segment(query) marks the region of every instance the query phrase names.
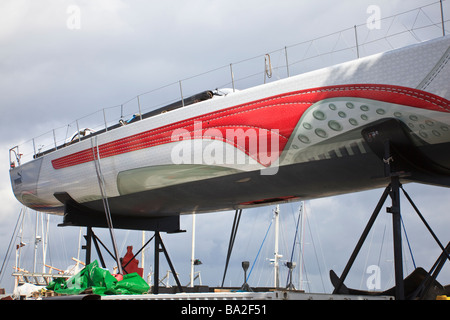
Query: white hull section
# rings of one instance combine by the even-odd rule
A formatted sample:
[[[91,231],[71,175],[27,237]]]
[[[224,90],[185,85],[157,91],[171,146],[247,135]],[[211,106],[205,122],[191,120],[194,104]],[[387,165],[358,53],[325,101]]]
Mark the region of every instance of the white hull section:
[[[10,170],[11,182],[16,198],[25,205],[37,210],[63,215],[63,205],[53,194],[65,191],[76,203],[85,204],[101,199],[96,164],[100,168],[107,197],[114,198],[183,184],[272,168],[266,175],[276,177],[278,168],[336,158],[344,160],[352,154],[371,154],[360,133],[363,128],[381,119],[397,119],[411,130],[411,136],[418,137],[418,145],[448,145],[450,141],[450,36],[397,50],[372,56],[263,85],[204,101],[145,119],[86,139],[44,155]],[[232,192],[217,184],[217,194]],[[293,190],[288,196],[301,197],[301,192]],[[434,159],[444,166],[450,167],[446,160]],[[298,182],[306,187],[311,181]],[[316,196],[326,196],[330,190]],[[230,208],[240,203],[229,203]],[[256,140],[252,141],[252,134],[256,134]],[[234,134],[232,140],[226,133]]]

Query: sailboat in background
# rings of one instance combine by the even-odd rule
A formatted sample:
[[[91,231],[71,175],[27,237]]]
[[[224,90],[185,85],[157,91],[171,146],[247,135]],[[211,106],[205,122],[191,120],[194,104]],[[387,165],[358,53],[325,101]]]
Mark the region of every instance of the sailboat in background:
[[[15,261],[12,274],[14,281],[13,297],[17,299],[21,297],[29,297],[34,294],[35,295],[42,294],[50,282],[58,278],[67,279],[79,272],[81,268],[86,264],[80,260],[81,238],[81,227],[79,234],[77,258],[71,257],[75,264],[69,265],[64,269],[59,268],[49,265],[47,260],[49,244],[49,234],[50,216],[39,212],[34,212],[34,234],[30,239],[30,232],[33,226],[28,223],[33,214],[29,214],[29,208],[23,207],[20,211],[16,225],[2,268],[2,274],[5,270],[6,262],[15,248]],[[32,253],[33,259],[31,265],[26,263],[25,260],[31,261],[23,258],[25,254],[29,259],[31,246],[33,248]]]
[[[258,273],[264,273],[264,276],[257,276],[258,278],[271,279],[273,281],[265,283],[270,287],[279,288],[283,287],[282,280],[286,274],[286,283],[285,288],[289,290],[299,291],[303,291],[303,284],[306,271],[304,257],[305,256],[304,247],[306,215],[305,202],[303,201],[299,203],[298,211],[298,215],[295,216],[295,223],[280,227],[280,214],[282,214],[279,205],[275,206],[269,225],[265,233],[258,251],[253,261],[248,275],[246,279],[248,282],[255,269],[259,269]],[[293,234],[293,241],[280,246],[280,238],[285,240],[290,238]],[[267,260],[270,264],[272,269],[268,277]],[[270,258],[260,259],[261,254],[265,256],[269,252]],[[272,244],[267,242],[268,239],[273,239]],[[315,262],[320,270],[319,261]],[[287,275],[284,268],[285,266],[288,270]],[[298,269],[298,275],[293,271]],[[314,237],[310,234],[311,239]]]

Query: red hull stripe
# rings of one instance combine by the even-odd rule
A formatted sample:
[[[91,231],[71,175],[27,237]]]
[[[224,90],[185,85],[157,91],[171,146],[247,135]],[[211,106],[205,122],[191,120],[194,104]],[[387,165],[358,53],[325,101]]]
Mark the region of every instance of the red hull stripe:
[[[368,99],[442,112],[450,112],[450,102],[438,96],[414,89],[388,85],[352,85],[332,86],[287,93],[223,109],[140,133],[103,144],[98,147],[100,158],[106,158],[163,144],[174,142],[174,131],[188,132],[191,139],[219,139],[243,151],[264,165],[268,165],[270,163],[263,163],[258,153],[251,150],[248,140],[237,137],[233,141],[225,139],[227,130],[233,129],[237,132],[245,133],[250,129],[255,130],[258,136],[262,133],[266,134],[268,142],[278,139],[279,153],[283,150],[291,134],[304,112],[313,104],[321,100],[339,97],[348,97]],[[52,160],[53,169],[60,169],[92,161],[96,152],[90,148]],[[198,129],[198,122],[201,122],[201,130]],[[272,159],[278,155],[270,155]],[[269,145],[266,150],[272,150]],[[182,139],[186,139],[185,133]]]

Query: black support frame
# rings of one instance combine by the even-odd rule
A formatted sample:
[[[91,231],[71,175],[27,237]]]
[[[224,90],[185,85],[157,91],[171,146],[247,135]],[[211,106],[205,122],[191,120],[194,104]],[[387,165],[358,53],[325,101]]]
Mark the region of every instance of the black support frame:
[[[133,257],[133,259],[153,240],[155,241],[154,246],[155,251],[154,254],[154,279],[152,291],[153,294],[159,294],[159,275],[160,259],[159,254],[163,252],[169,266],[177,284],[179,292],[183,292],[182,287],[176,272],[167,250],[163,242],[159,231],[155,231],[154,236],[149,239],[137,252]],[[117,259],[116,258],[93,232],[92,227],[87,227],[87,231],[85,237],[86,243],[83,247],[86,251],[85,261],[86,265],[91,263],[92,243],[93,242],[96,249],[97,254],[100,260],[102,267],[106,267],[100,248],[98,244],[99,242],[106,251],[110,254],[113,259]],[[126,272],[125,269],[127,265],[123,266],[123,271]]]
[[[405,289],[403,271],[402,244],[402,228],[400,198],[400,191],[402,190],[404,194],[426,227],[441,249],[442,253],[440,261],[440,268],[433,267],[433,273],[432,278],[436,279],[437,275],[446,259],[450,260],[450,255],[446,249],[439,240],[411,198],[402,186],[400,179],[402,175],[408,175],[405,171],[399,170],[399,167],[394,168],[392,164],[395,160],[393,151],[395,147],[389,139],[383,141],[384,147],[384,155],[383,159],[385,176],[390,179],[390,183],[385,189],[362,234],[347,263],[341,276],[336,283],[333,293],[337,294],[340,293],[344,282],[357,256],[380,212],[388,197],[391,197],[392,205],[385,210],[392,215],[393,248],[394,256],[395,286],[395,296],[396,300],[405,300]],[[428,282],[430,286],[432,282]]]
[[[390,196],[392,200],[392,206],[386,209],[392,214],[393,228],[393,240],[395,276],[396,288],[396,299],[400,300],[404,299],[403,269],[402,258],[401,229],[400,197],[400,184],[398,175],[391,177],[391,182],[385,189],[364,230],[356,246],[353,251],[351,256],[340,278],[338,283],[335,287],[333,293],[338,294],[356,258],[364,243],[382,208],[388,197]]]

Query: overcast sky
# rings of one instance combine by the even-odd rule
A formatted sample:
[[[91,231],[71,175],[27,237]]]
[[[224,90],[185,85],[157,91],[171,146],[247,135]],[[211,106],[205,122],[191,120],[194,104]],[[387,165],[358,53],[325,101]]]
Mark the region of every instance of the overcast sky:
[[[263,83],[264,53],[270,52],[275,74],[270,81],[285,77],[283,47],[289,47],[289,62],[298,61],[315,53],[323,53],[324,44],[319,41],[307,44],[308,50],[293,45],[342,30],[346,31],[325,42],[335,48],[354,45],[353,26],[357,24],[361,55],[387,50],[413,38],[422,41],[443,35],[438,27],[419,29],[419,25],[440,21],[439,5],[433,0],[388,1],[382,0],[310,0],[180,1],[99,0],[41,1],[7,0],[0,2],[0,105],[2,124],[0,128],[0,198],[0,257],[2,263],[21,207],[12,194],[8,171],[8,149],[59,126],[63,132],[75,129],[66,125],[95,111],[125,103],[143,93],[184,79],[183,88],[186,95],[228,84],[229,64],[255,57],[259,58],[235,65],[234,71],[236,79],[245,77],[240,71],[256,64],[261,77],[236,83],[238,89]],[[306,201],[305,262],[308,281],[302,286],[312,291],[332,291],[327,274],[330,269],[341,273],[382,191],[376,190],[349,195]],[[204,284],[217,285],[221,283],[229,236],[234,212],[201,215],[197,217],[197,256],[204,264],[198,267]],[[243,274],[240,267],[242,259],[253,262],[271,222],[274,206],[244,211],[233,254],[226,285],[242,285]],[[366,251],[348,281],[351,286],[366,289],[367,265],[381,266],[382,289],[393,285],[391,265],[390,222],[388,214],[383,214],[369,248],[373,257],[369,259]],[[448,189],[408,184],[407,189],[445,245],[449,240]],[[416,264],[428,270],[439,254],[439,249],[405,202],[404,219]],[[191,217],[182,217],[183,234],[163,236],[184,285],[189,281]],[[52,261],[56,267],[65,268],[64,262],[77,254],[78,228],[55,228],[61,218],[51,216],[53,241],[64,245],[50,244]],[[299,203],[281,205],[284,259],[290,255]],[[273,255],[272,226],[260,255],[267,274],[257,274],[256,268],[250,280],[251,285],[271,285],[269,258]],[[414,26],[417,32],[403,34],[404,38],[380,42],[376,48],[363,44],[373,38],[366,21],[378,12],[383,20],[373,31],[378,38]],[[335,55],[291,67],[293,74],[325,66],[331,62],[340,62],[341,57]],[[145,107],[179,98],[179,84],[170,86],[163,97],[143,95]],[[140,246],[140,233],[117,231],[121,255],[125,254],[127,245]],[[423,6],[427,7],[397,19],[386,18]],[[443,285],[450,283],[449,267],[440,274]],[[0,287],[10,287],[10,276],[2,276]],[[146,256],[146,269],[152,265],[152,246]],[[356,58],[356,51],[353,47],[343,59]],[[443,5],[446,18],[450,17],[450,2]],[[199,77],[189,78],[217,68],[218,72]],[[132,113],[137,111],[133,101],[127,104]],[[29,223],[34,222],[34,212],[30,212]],[[404,252],[411,266],[409,251]],[[388,242],[381,246],[383,237]],[[287,281],[284,273],[281,283]]]

